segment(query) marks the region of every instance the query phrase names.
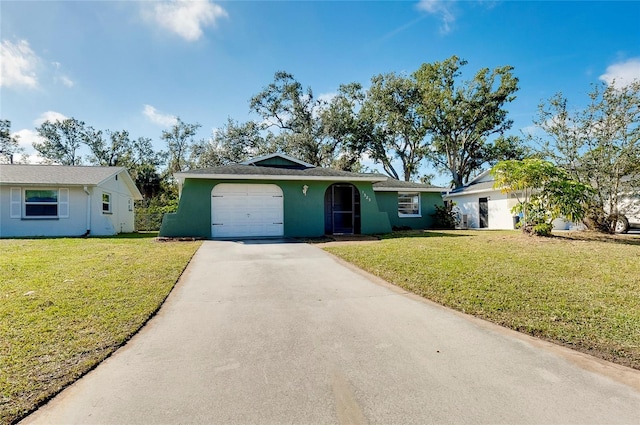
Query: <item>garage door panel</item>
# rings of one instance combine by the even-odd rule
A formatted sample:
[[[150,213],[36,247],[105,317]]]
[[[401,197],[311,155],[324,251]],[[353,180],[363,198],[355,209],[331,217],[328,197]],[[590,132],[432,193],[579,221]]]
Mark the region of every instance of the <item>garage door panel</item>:
[[[264,221],[266,224],[270,224],[269,222],[271,222],[271,224],[278,222],[282,221],[282,219],[281,215],[276,212],[271,213],[265,212],[264,217]]]
[[[282,236],[284,232],[283,217],[283,198],[282,191],[278,186],[269,184],[218,184],[212,191],[212,237],[249,237]]]
[[[247,184],[245,190],[247,194],[252,195],[263,197],[272,196],[276,195],[282,197],[282,192],[280,188],[276,185],[251,184]],[[263,187],[267,185],[269,187]]]

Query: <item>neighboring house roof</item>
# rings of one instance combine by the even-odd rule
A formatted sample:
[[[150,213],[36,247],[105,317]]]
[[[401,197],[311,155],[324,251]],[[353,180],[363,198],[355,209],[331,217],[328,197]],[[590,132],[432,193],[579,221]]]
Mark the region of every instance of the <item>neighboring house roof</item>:
[[[462,187],[452,190],[444,194],[445,197],[451,197],[460,196],[468,194],[488,192],[499,191],[499,189],[494,188],[495,181],[493,177],[490,173],[490,170],[486,170],[477,176]]]
[[[142,196],[126,169],[122,167],[76,166],[48,165],[4,164],[0,166],[0,185],[44,185],[67,186],[97,186],[117,175],[122,175],[125,182],[133,194],[134,199],[142,199]]]
[[[238,179],[261,180],[321,180],[344,181],[365,181],[378,182],[387,180],[387,177],[379,174],[365,173],[355,173],[318,167],[302,169],[294,169],[238,164],[234,165],[219,166],[209,168],[176,173],[175,176],[180,182],[186,179],[216,179],[227,180]]]
[[[433,192],[440,193],[446,190],[446,188],[412,182],[403,181],[391,178],[389,178],[385,181],[372,183],[374,191],[378,191],[401,192],[405,191],[418,192]]]

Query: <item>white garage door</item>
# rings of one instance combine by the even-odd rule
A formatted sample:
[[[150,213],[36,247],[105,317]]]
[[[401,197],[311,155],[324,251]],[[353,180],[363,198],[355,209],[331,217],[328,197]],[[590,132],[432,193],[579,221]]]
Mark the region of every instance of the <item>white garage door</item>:
[[[212,191],[212,238],[254,237],[264,237],[283,236],[283,193],[280,187],[270,184],[231,184],[223,183],[215,186]]]

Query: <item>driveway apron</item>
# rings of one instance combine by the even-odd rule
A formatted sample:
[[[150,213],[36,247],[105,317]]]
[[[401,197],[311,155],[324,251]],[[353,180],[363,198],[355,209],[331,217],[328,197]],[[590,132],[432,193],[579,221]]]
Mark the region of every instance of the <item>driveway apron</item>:
[[[615,424],[638,424],[640,420],[640,372],[598,360],[478,320],[409,295],[347,265],[313,245],[267,241],[205,241],[159,312],[133,339],[103,363],[29,417],[24,423],[71,424],[115,423],[126,424],[198,423],[209,424],[430,424]]]

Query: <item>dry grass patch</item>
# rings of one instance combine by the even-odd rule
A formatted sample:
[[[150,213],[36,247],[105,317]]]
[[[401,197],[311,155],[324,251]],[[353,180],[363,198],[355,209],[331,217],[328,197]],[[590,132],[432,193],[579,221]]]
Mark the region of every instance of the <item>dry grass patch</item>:
[[[12,422],[33,409],[92,368],[130,338],[160,306],[199,246],[201,242],[160,243],[149,235],[140,237],[65,239],[0,240],[0,268],[2,275],[0,284],[0,423]]]
[[[379,243],[330,247],[326,250],[386,280],[439,303],[520,331],[549,340],[640,370],[640,236],[606,236],[584,233],[564,233],[552,238],[530,237],[515,231],[443,231],[439,232],[408,232],[394,233]]]

